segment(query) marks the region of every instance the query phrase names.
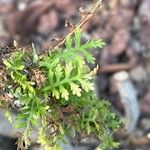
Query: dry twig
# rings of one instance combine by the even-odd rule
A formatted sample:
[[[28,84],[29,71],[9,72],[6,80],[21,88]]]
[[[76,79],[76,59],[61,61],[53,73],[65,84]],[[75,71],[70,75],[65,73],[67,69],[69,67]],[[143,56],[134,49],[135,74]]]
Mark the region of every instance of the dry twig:
[[[102,3],[102,0],[98,0],[94,6],[92,8],[90,12],[89,10],[90,14],[89,12],[85,17],[81,18],[80,22],[77,24],[75,26],[62,40],[59,44],[55,45],[54,48],[53,47],[51,51],[53,52],[59,47],[65,43],[67,36],[69,36],[73,34],[76,30],[77,28],[81,28],[94,16],[99,9]]]

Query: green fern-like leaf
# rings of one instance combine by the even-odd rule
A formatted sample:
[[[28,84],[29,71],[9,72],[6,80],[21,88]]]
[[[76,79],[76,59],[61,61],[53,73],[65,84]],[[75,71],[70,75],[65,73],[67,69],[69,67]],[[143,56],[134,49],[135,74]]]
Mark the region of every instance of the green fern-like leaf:
[[[73,131],[75,136],[77,133],[94,135],[102,141],[101,147],[104,149],[111,147],[118,147],[117,143],[113,141],[112,135],[119,127],[119,122],[115,114],[110,111],[108,102],[97,99],[93,92],[94,90],[93,76],[97,70],[97,66],[92,72],[86,62],[91,63],[95,63],[95,59],[89,50],[97,48],[102,48],[105,43],[101,40],[94,40],[92,39],[82,44],[82,34],[81,29],[77,28],[75,34],[67,36],[64,49],[60,48],[53,52],[50,51],[48,54],[38,56],[33,45],[33,52],[19,50],[3,62],[6,70],[8,79],[7,84],[8,88],[3,90],[13,94],[13,101],[17,100],[19,105],[18,113],[15,122],[15,127],[24,129],[23,135],[18,141],[20,148],[27,148],[30,143],[29,138],[32,128],[35,127],[39,129],[38,142],[45,146],[47,150],[50,146],[51,150],[60,149],[60,143],[69,132]],[[11,120],[9,113],[6,113],[6,117]]]

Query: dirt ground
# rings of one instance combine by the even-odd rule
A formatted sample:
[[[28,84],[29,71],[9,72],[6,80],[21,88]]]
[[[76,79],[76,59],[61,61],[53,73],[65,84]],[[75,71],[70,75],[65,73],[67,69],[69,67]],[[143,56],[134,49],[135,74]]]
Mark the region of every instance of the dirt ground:
[[[97,39],[101,38],[106,42],[106,46],[101,50],[97,49],[93,50],[97,63],[100,67],[96,80],[98,96],[107,99],[112,103],[113,107],[112,109],[122,118],[126,118],[128,122],[127,128],[132,127],[131,132],[127,133],[123,131],[115,135],[115,138],[120,141],[121,145],[119,150],[150,150],[150,0],[103,0],[101,9],[84,27],[84,38],[87,40],[91,38],[95,38]],[[70,0],[63,0],[59,1],[53,0],[0,0],[0,47],[8,46],[12,46],[15,39],[20,46],[27,46],[34,42],[37,49],[40,51],[49,49],[55,42],[53,38],[63,37],[67,31],[65,27],[65,20],[69,20],[73,24],[77,23],[80,18],[79,8],[83,6],[87,9],[89,9],[95,1],[93,0],[78,0],[74,1]],[[4,144],[7,138],[3,137],[0,140],[0,150],[17,149],[12,143],[15,142],[7,139],[8,144]],[[120,78],[118,73],[124,71]],[[12,147],[8,149],[8,145],[12,145]],[[127,94],[122,93],[123,89]]]

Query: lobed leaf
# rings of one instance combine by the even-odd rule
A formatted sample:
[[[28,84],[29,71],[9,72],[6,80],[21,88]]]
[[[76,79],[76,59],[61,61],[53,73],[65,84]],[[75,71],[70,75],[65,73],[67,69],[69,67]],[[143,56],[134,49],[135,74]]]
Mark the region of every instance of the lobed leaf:
[[[77,95],[79,98],[81,95],[81,91],[82,91],[80,87],[78,87],[80,86],[76,84],[72,82],[71,81],[70,85],[73,95]]]

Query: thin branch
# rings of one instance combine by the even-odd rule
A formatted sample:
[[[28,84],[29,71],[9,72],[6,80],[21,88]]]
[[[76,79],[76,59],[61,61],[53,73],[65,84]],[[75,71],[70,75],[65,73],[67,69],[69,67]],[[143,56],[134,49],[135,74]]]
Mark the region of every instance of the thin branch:
[[[67,38],[67,36],[69,36],[73,34],[76,30],[78,28],[82,28],[84,25],[85,24],[94,16],[99,9],[102,3],[102,0],[98,0],[94,5],[91,10],[90,12],[89,10],[90,13],[80,20],[80,22],[76,25],[75,26],[63,39],[60,43],[55,46],[54,47],[51,51],[53,52],[57,49],[62,45],[64,44]]]

